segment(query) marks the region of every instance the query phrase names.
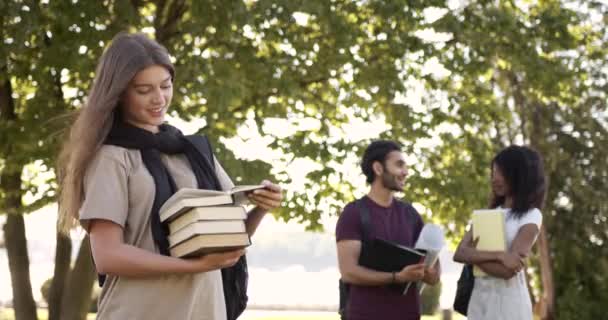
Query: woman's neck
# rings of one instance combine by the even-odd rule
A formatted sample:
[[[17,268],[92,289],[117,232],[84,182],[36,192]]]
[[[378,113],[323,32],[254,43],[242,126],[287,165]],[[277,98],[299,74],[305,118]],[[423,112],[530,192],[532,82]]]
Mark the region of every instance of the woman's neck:
[[[123,121],[135,127],[137,127],[145,130],[155,134],[159,132],[159,126],[157,125],[145,123],[140,122],[131,120],[132,119],[124,118],[123,117]]]
[[[513,198],[510,196],[506,196],[503,205],[506,208],[512,208],[513,204]]]

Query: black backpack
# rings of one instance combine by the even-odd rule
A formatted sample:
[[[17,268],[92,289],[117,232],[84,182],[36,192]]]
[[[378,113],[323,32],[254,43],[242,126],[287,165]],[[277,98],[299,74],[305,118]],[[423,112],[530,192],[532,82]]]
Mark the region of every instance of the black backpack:
[[[363,198],[356,200],[355,204],[359,212],[362,228],[362,242],[361,251],[363,251],[363,248],[369,245],[370,215],[369,210],[367,206],[364,202]],[[346,311],[347,306],[349,298],[350,290],[350,284],[342,281],[342,279],[339,279],[339,315],[342,320],[347,320]]]
[[[467,317],[467,312],[469,303],[472,293],[474,286],[475,280],[473,272],[473,266],[470,264],[465,264],[462,269],[461,274],[457,282],[457,288],[453,305],[453,309],[457,312]]]
[[[247,292],[248,278],[248,269],[245,255],[243,255],[234,266],[221,269],[224,295],[227,314],[227,320],[234,320],[238,318],[246,308],[248,300]],[[211,165],[215,173],[215,165],[213,151],[207,137],[198,135],[185,136],[190,142],[205,158]]]

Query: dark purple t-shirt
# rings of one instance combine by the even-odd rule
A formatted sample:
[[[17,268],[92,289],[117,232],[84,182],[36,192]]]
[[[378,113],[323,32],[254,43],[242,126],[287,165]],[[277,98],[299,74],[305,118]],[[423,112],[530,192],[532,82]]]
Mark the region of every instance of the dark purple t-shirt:
[[[420,300],[417,290],[408,290],[407,295],[401,295],[383,286],[369,286],[351,285],[349,300],[347,307],[348,320],[373,320],[377,319],[390,320],[401,320],[420,319]],[[394,199],[389,207],[382,207],[366,196],[363,200],[370,210],[370,223],[369,238],[373,240],[374,237],[394,242],[410,247],[414,246],[423,226],[423,222],[419,214],[410,204]],[[361,240],[362,228],[359,212],[354,202],[350,202],[344,209],[336,225],[336,241],[347,240]]]

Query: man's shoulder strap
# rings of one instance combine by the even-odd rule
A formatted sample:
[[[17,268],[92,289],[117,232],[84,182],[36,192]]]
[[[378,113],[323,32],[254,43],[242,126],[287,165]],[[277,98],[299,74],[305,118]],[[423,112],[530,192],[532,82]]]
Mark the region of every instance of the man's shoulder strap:
[[[365,243],[369,241],[370,231],[371,227],[369,206],[365,202],[365,197],[356,200],[355,204],[358,210],[360,217],[362,229],[362,242]]]
[[[215,170],[215,164],[214,157],[210,142],[206,136],[202,135],[188,135],[184,137],[197,149],[197,150],[206,160],[211,167]]]

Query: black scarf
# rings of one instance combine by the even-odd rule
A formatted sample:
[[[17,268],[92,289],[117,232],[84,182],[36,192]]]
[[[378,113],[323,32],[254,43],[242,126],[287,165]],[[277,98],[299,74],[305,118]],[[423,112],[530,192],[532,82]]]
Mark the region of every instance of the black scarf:
[[[201,140],[199,136],[185,136],[176,128],[166,124],[159,126],[159,132],[155,134],[146,130],[133,126],[122,121],[117,114],[112,128],[104,143],[121,147],[140,150],[144,164],[153,177],[156,189],[154,201],[151,211],[151,227],[154,240],[161,254],[169,256],[168,226],[160,222],[159,210],[166,200],[177,191],[175,182],[161,160],[160,153],[171,154],[183,153],[187,158],[196,177],[198,188],[216,190],[221,190],[221,186],[215,172],[214,168],[212,151],[206,140],[207,148],[196,148]],[[235,320],[245,310],[248,299],[247,294],[248,274],[246,258],[244,254],[235,265],[221,270],[227,316],[227,320]],[[99,275],[100,287],[105,279],[105,275]],[[209,155],[202,154],[208,151]]]
[[[178,190],[171,175],[161,160],[161,153],[168,154],[184,153],[187,158],[196,177],[198,188],[204,189],[221,190],[220,184],[215,174],[212,163],[198,151],[196,147],[176,128],[167,124],[160,125],[158,134],[153,133],[147,130],[139,128],[124,122],[117,117],[104,143],[110,145],[114,145],[130,149],[139,149],[144,163],[154,180],[156,191],[152,208],[150,213],[153,238],[161,254],[169,256],[168,226],[160,222],[159,210],[166,200]]]

